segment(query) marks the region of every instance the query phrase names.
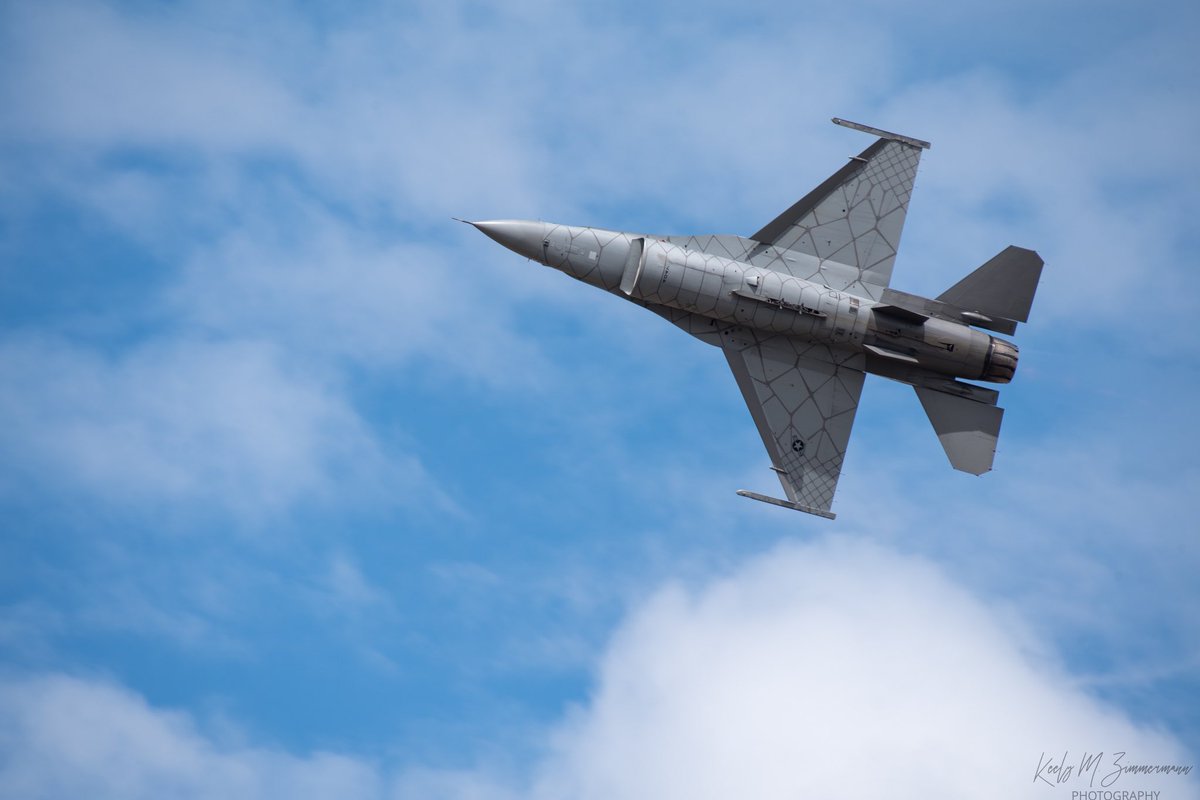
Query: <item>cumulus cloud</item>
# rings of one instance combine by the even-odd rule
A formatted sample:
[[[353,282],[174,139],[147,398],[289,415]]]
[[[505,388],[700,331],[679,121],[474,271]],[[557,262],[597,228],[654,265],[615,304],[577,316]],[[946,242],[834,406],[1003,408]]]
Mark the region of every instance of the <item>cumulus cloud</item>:
[[[659,592],[619,632],[600,666],[596,696],[561,731],[539,787],[545,797],[909,797],[954,796],[989,797],[1039,796],[1033,778],[1041,753],[1126,750],[1139,761],[1191,763],[1176,743],[1162,733],[1141,727],[1086,696],[1009,616],[990,610],[927,563],[858,543],[832,543],[783,549],[749,564],[732,576],[696,590],[674,587]]]
[[[1035,781],[1040,761],[1104,752],[1097,783],[1110,773],[1118,750],[1127,764],[1193,764],[1191,758],[1170,735],[1136,723],[1086,694],[1013,614],[989,608],[930,563],[860,542],[830,541],[778,548],[713,581],[664,587],[635,609],[613,638],[597,667],[593,695],[558,723],[543,744],[545,755],[512,774],[495,768],[466,772],[325,753],[297,756],[207,734],[188,716],[151,707],[142,698],[109,683],[58,675],[8,680],[0,694],[0,721],[8,744],[0,785],[7,793],[46,798],[71,796],[86,786],[89,796],[263,797],[282,787],[305,796],[495,798],[516,796],[600,798],[857,797],[1065,797],[1091,779],[1089,774],[1057,787]],[[1194,777],[1121,775],[1110,788],[1161,789],[1174,798],[1196,793]]]

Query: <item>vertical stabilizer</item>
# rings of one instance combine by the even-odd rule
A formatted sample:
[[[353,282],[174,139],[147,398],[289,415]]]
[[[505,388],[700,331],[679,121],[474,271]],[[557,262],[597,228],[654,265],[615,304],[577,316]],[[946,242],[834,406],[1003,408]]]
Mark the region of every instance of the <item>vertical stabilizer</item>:
[[[1014,246],[1009,246],[940,295],[937,299],[964,311],[1014,323],[1027,321],[1044,263],[1040,256],[1034,251]]]

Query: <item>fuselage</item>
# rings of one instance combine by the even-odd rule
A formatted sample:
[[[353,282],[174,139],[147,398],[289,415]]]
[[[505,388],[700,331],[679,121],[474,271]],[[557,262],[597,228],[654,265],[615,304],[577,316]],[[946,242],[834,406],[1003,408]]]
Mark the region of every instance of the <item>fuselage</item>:
[[[817,342],[841,349],[864,352],[864,370],[895,378],[896,368],[914,368],[954,378],[1005,383],[1011,380],[1018,359],[1015,345],[951,320],[900,314],[887,304],[768,268],[688,248],[660,237],[531,221],[498,221],[475,223],[485,234],[512,250],[601,289],[646,304],[664,306],[719,321]],[[802,254],[789,254],[788,259],[811,258]]]

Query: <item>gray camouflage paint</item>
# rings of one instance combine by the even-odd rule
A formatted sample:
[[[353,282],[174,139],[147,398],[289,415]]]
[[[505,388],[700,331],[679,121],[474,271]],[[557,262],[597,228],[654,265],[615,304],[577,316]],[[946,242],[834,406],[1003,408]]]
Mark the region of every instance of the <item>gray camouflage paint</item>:
[[[494,221],[469,223],[513,251],[650,309],[697,338],[723,349],[788,499],[784,501],[745,491],[745,496],[828,517],[867,371],[913,385],[954,467],[977,475],[990,469],[1003,410],[995,407],[998,392],[957,379],[1007,382],[1016,368],[1016,347],[971,327],[975,325],[1009,333],[1027,317],[1043,262],[1034,252],[1011,246],[935,301],[888,289],[920,155],[929,143],[834,119],[839,124],[876,134],[878,141],[754,235],[656,236],[530,221]]]

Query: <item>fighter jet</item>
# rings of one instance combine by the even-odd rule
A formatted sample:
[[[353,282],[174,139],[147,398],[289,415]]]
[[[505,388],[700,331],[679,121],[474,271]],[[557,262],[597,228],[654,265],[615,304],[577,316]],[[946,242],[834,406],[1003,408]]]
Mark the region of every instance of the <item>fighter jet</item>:
[[[1018,347],[977,328],[1011,336],[1027,320],[1044,262],[1036,252],[1011,245],[932,300],[888,288],[921,154],[931,143],[836,118],[832,122],[879,138],[788,209],[748,238],[735,235],[659,236],[533,221],[499,220],[468,223],[511,250],[653,311],[697,338],[722,350],[759,432],[787,500],[739,489],[738,495],[834,520],[831,507],[867,372],[912,385],[954,469],[978,475],[991,470],[1003,413],[996,390],[965,381],[1009,383],[1018,363]]]

